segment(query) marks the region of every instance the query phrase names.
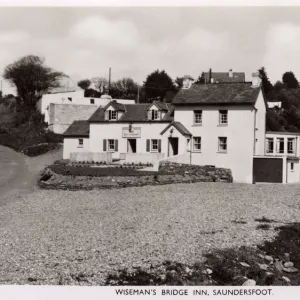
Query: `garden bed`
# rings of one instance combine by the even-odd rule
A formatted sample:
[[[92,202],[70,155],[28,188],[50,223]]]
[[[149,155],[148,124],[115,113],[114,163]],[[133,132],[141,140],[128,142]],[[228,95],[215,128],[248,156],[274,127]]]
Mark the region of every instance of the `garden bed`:
[[[98,167],[98,168],[88,165],[75,166],[65,161],[66,162],[57,162],[45,169],[41,174],[38,183],[41,188],[48,189],[79,190],[104,189],[111,188],[120,188],[134,186],[157,185],[179,183],[210,182],[232,182],[232,178],[231,171],[227,169],[221,169],[209,166],[205,167],[167,163],[162,164],[159,171],[153,171],[136,169],[135,166],[130,167],[121,165],[117,166]]]

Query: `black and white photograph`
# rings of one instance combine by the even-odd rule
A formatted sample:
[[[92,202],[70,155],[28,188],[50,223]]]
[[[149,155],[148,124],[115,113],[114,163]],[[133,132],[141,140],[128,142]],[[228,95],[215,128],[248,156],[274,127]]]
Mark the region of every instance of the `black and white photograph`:
[[[166,296],[184,295],[180,287],[197,287],[190,296],[209,296],[205,287],[220,286],[243,287],[243,296],[266,295],[259,287],[300,286],[300,6],[183,6],[121,6],[105,6],[100,5],[88,6],[0,6],[0,285],[118,287],[121,296],[156,296],[153,287],[169,287],[163,291]],[[213,296],[229,296],[230,291],[222,289]],[[133,290],[125,287],[140,286]]]

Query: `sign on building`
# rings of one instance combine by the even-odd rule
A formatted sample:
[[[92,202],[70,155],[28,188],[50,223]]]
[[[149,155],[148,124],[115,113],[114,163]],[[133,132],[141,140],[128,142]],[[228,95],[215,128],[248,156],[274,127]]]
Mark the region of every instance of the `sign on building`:
[[[141,128],[139,127],[126,127],[122,128],[122,137],[125,138],[140,138],[141,136]]]

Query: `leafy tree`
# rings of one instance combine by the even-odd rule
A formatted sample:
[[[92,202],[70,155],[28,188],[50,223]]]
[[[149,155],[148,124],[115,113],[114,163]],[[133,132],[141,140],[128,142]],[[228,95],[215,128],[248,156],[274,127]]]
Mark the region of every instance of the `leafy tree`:
[[[259,73],[260,75],[262,80],[262,84],[263,90],[266,96],[268,95],[268,93],[272,91],[273,87],[273,86],[270,81],[268,77],[267,73],[264,67],[262,67],[259,69]]]
[[[6,67],[4,71],[3,77],[16,87],[17,92],[22,104],[26,106],[31,109],[35,109],[35,105],[44,93],[48,92],[51,88],[55,88],[60,86],[59,80],[64,76],[63,73],[55,71],[49,67],[44,64],[45,59],[38,56],[31,55],[23,57],[11,64]]]
[[[274,91],[277,92],[284,88],[284,84],[280,81],[277,81],[274,85]]]
[[[199,76],[195,83],[198,84],[205,84],[205,75],[203,71],[201,74],[201,76]]]
[[[84,90],[86,90],[90,87],[91,83],[92,82],[88,79],[86,79],[78,81],[77,85]]]
[[[181,89],[183,85],[183,77],[176,77],[175,82],[176,87],[179,89]]]
[[[84,93],[84,97],[100,98],[101,97],[101,93],[98,91],[94,89],[90,88],[89,88],[85,90]]]
[[[144,81],[144,86],[147,99],[150,102],[154,100],[157,100],[162,101],[164,98],[167,91],[171,91],[175,90],[175,87],[171,78],[163,69],[162,71],[156,70],[147,76],[145,83]]]
[[[282,77],[282,80],[284,85],[287,89],[291,89],[298,88],[299,86],[299,84],[293,72],[289,71],[290,72],[285,72]]]

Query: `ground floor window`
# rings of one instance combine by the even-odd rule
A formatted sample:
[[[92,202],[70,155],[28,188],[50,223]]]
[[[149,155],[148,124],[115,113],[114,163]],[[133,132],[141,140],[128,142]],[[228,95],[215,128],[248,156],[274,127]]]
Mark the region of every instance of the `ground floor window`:
[[[267,138],[267,147],[266,152],[269,153],[273,153],[274,149],[274,142],[273,138]]]
[[[201,137],[194,137],[193,140],[193,150],[195,151],[199,151],[197,152],[201,151]]]
[[[118,140],[110,139],[104,139],[103,142],[103,149],[104,153],[105,151],[114,152],[118,152]]]
[[[280,154],[284,153],[284,138],[277,138],[277,153],[282,153]]]
[[[79,139],[78,140],[78,147],[83,147],[83,145],[84,143],[82,138],[81,138]]]
[[[148,152],[161,152],[161,140],[159,139],[147,139],[146,150]]]
[[[289,165],[291,165],[291,171],[294,171],[294,163],[293,162]]]
[[[227,137],[219,137],[218,140],[218,151],[221,152],[227,152]]]

